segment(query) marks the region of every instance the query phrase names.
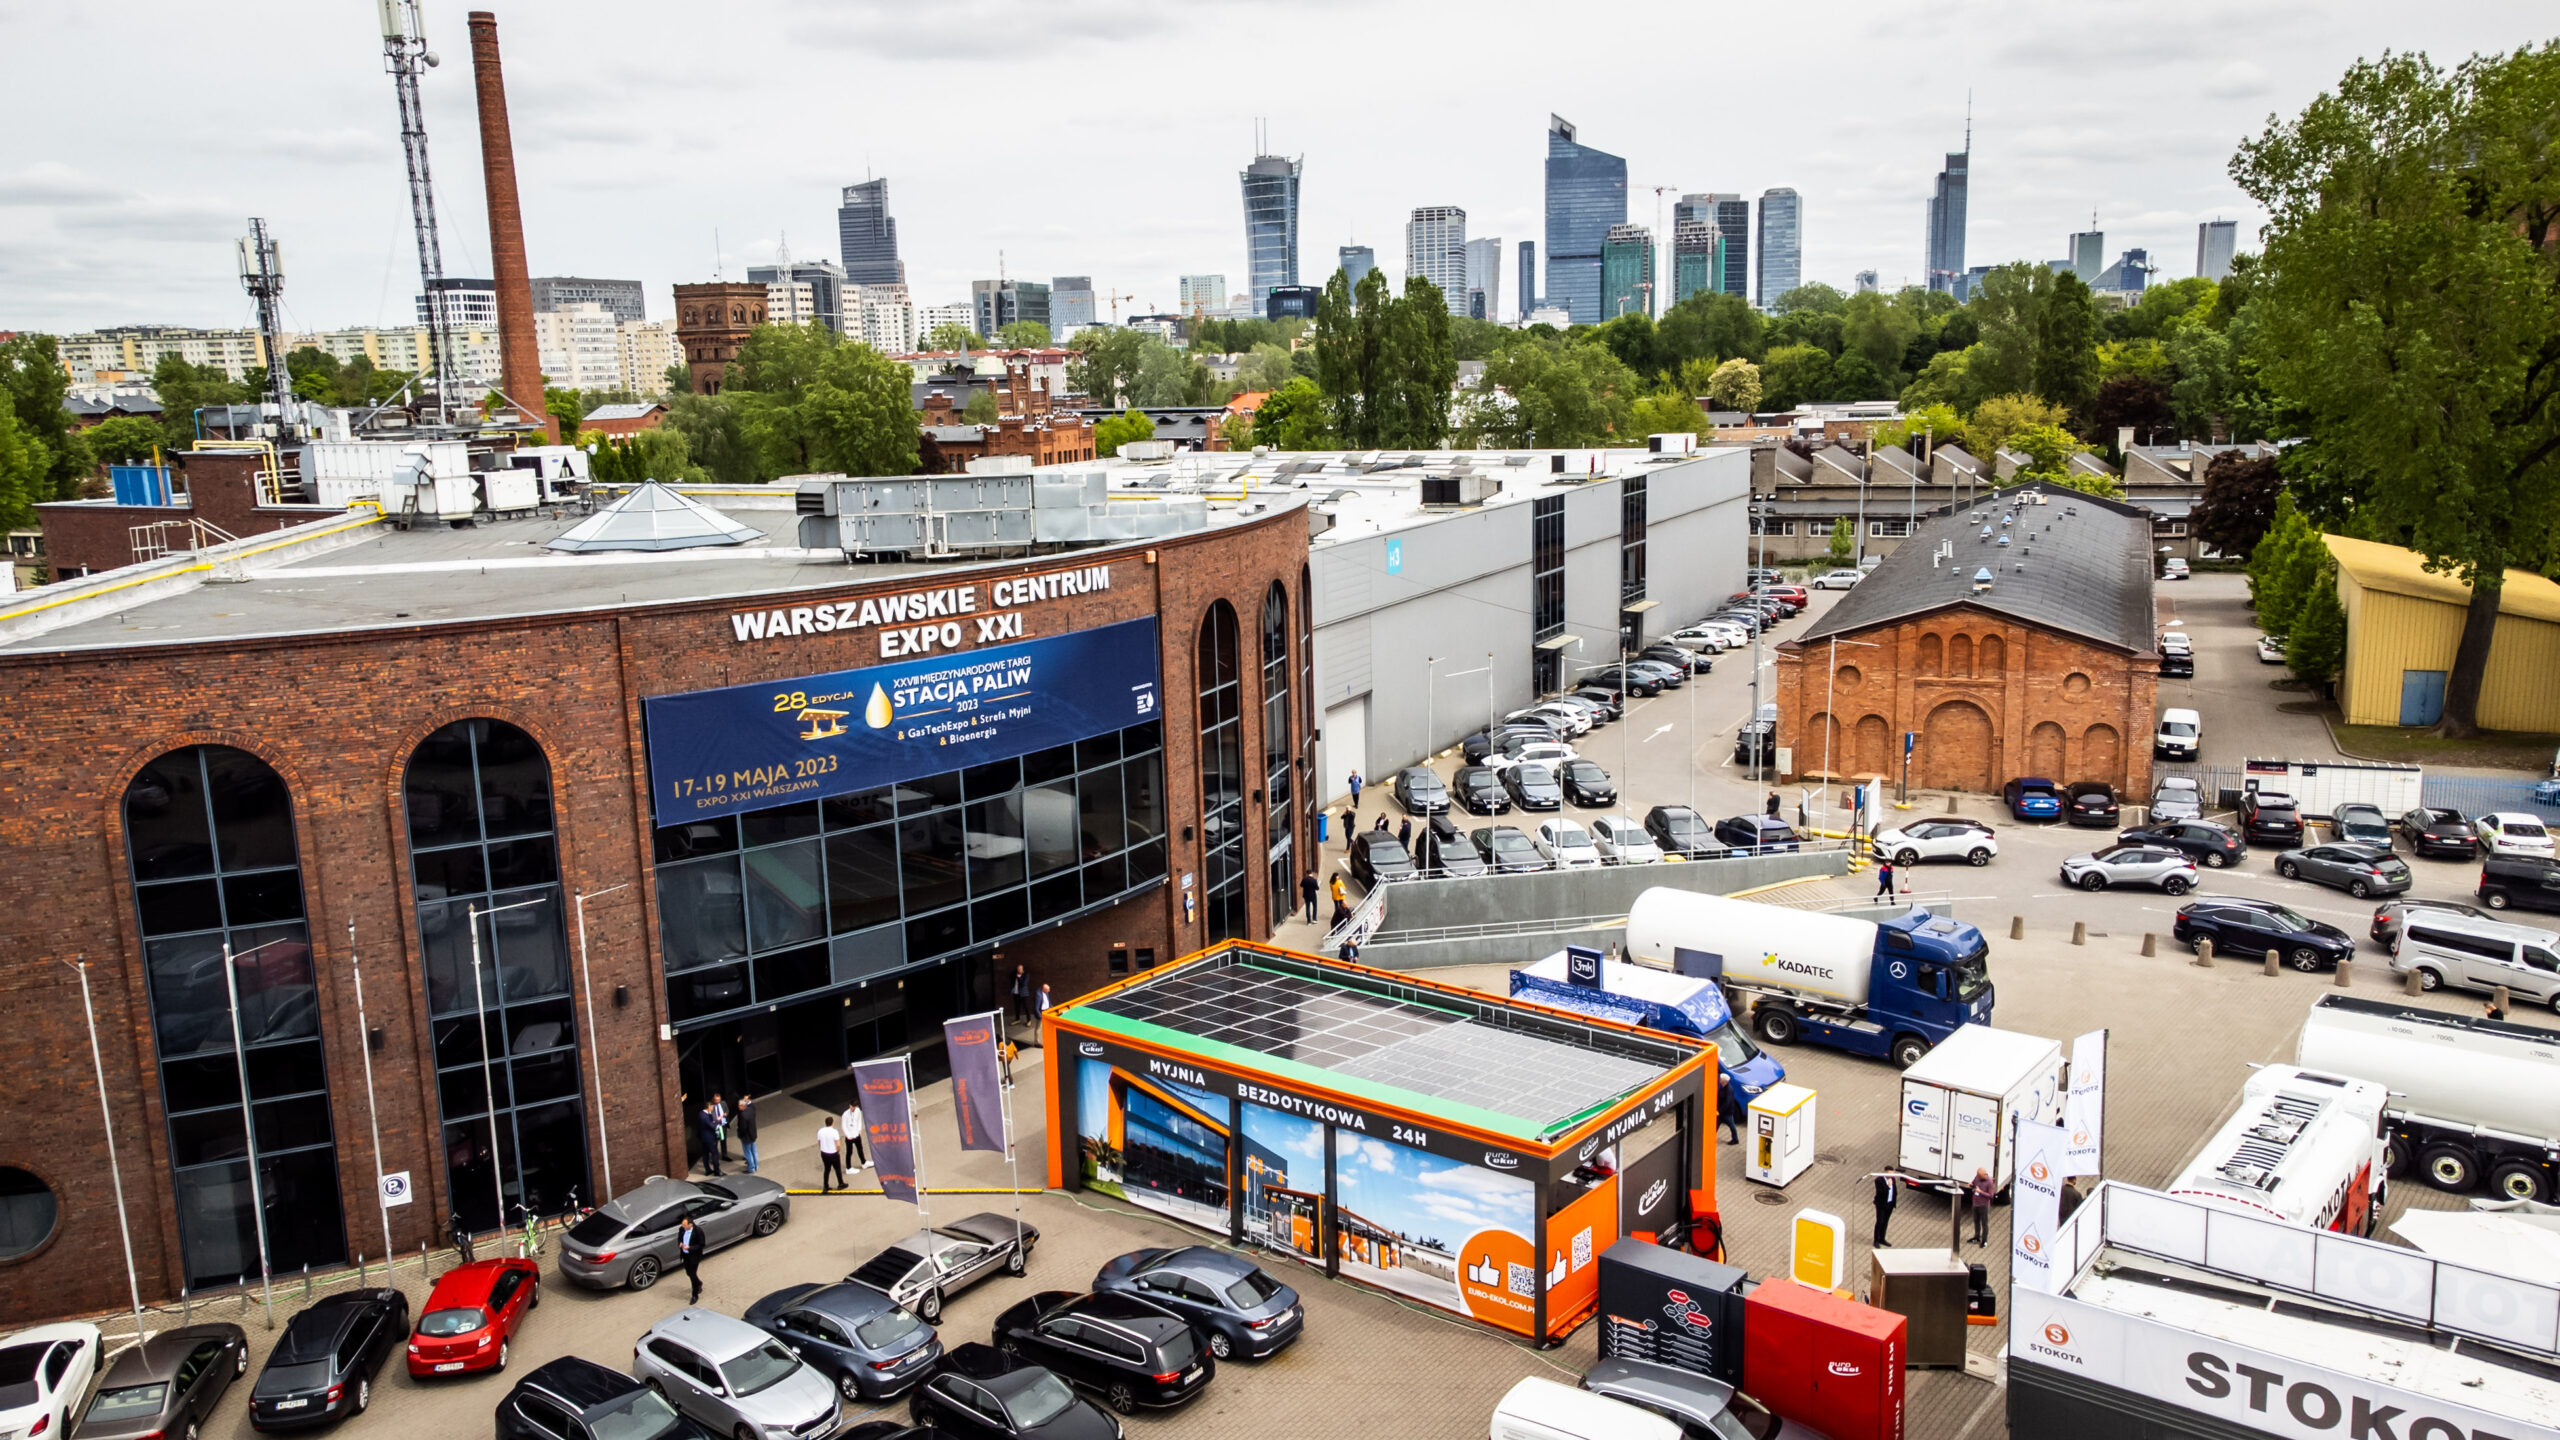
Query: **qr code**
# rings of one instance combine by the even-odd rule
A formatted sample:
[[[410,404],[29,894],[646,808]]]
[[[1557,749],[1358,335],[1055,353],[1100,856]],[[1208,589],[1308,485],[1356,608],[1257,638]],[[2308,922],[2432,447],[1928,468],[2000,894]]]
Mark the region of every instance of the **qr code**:
[[[1507,1263],[1507,1287],[1510,1293],[1524,1297],[1534,1297],[1536,1274],[1534,1267],[1517,1263]]]
[[[1593,1230],[1587,1227],[1575,1235],[1572,1246],[1572,1268],[1577,1271],[1588,1266],[1593,1259]]]

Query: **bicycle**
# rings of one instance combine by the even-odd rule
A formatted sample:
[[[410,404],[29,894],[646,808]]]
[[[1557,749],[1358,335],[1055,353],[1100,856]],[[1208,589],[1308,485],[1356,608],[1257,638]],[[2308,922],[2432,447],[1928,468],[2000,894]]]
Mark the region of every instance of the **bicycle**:
[[[449,1215],[449,1231],[460,1263],[468,1264],[475,1260],[473,1238],[457,1209]]]
[[[523,1221],[518,1238],[519,1257],[531,1259],[539,1257],[542,1253],[541,1218],[537,1212],[524,1203],[519,1202],[513,1208]]]

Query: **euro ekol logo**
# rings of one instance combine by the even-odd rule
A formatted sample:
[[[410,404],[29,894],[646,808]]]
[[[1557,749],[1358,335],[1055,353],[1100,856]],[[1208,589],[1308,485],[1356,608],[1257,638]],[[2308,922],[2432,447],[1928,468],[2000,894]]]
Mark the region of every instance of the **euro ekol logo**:
[[[1094,1058],[1100,1058],[1106,1054],[1105,1047],[1097,1042],[1087,1041],[1080,1041],[1078,1048],[1081,1055]]]
[[[1861,1368],[1855,1362],[1834,1360],[1828,1363],[1827,1369],[1833,1376],[1854,1377],[1862,1373]]]

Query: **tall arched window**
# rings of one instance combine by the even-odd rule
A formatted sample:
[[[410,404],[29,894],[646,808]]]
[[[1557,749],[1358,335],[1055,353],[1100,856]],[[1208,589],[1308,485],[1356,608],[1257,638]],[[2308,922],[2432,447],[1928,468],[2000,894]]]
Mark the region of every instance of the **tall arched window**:
[[[346,1258],[317,990],[289,794],[281,776],[257,757],[227,746],[199,746],[163,754],[135,774],[123,799],[126,829],[147,973],[187,1287],[198,1290],[256,1279],[261,1271],[260,1212],[270,1273],[336,1263]],[[244,1106],[255,1110],[254,1140],[244,1117]]]
[[[1275,581],[1268,589],[1262,615],[1262,722],[1267,804],[1263,813],[1269,817],[1267,868],[1272,924],[1275,928],[1296,888],[1291,779],[1292,774],[1289,631],[1290,614],[1285,588]]]
[[[1313,669],[1313,619],[1311,567],[1302,565],[1298,598],[1298,661],[1299,739],[1298,764],[1299,790],[1304,808],[1303,824],[1297,832],[1305,837],[1312,848],[1315,844],[1317,811],[1322,802],[1321,787],[1314,782],[1316,774],[1317,695]],[[1273,905],[1284,908],[1294,889],[1272,899]]]
[[[1199,755],[1201,791],[1202,903],[1208,944],[1244,936],[1246,929],[1246,863],[1243,824],[1240,657],[1238,621],[1233,607],[1221,599],[1211,605],[1200,626],[1195,651],[1198,693]]]
[[[473,718],[444,726],[416,747],[405,770],[404,793],[450,1204],[475,1230],[497,1228],[513,1221],[518,1204],[542,1213],[565,1207],[573,1187],[588,1202],[604,1200],[590,1187],[577,1029],[557,855],[550,769],[539,744],[523,731],[500,721]],[[476,954],[469,917],[479,911]]]

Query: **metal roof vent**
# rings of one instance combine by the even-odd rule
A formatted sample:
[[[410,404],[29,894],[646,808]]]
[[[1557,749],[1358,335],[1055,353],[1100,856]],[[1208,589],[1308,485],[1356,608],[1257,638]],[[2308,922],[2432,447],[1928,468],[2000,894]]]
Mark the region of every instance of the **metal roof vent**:
[[[1993,587],[1994,579],[1992,571],[1986,567],[1977,569],[1973,578],[1973,590],[1978,593],[1988,591]]]

